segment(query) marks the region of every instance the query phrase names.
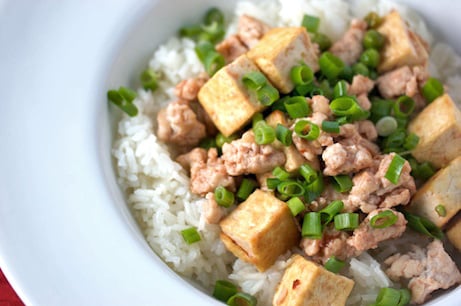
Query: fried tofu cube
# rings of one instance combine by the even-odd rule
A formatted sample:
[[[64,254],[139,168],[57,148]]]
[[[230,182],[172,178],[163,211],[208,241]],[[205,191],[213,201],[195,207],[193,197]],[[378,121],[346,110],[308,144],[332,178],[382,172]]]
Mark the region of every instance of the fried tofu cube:
[[[242,55],[229,64],[220,69],[212,78],[205,83],[198,93],[198,100],[210,117],[220,132],[226,136],[229,136],[244,126],[252,117],[256,113],[264,109],[266,107],[258,101],[256,95],[251,95],[242,82],[242,78],[247,72],[259,71],[258,67],[245,55]]]
[[[323,305],[327,306],[344,306],[349,295],[354,285],[354,281],[346,277],[330,272],[323,267],[296,254],[291,258],[291,262],[287,268],[278,287],[274,296],[272,305],[277,306],[305,306],[312,305],[319,306]]]
[[[386,39],[384,46],[381,52],[381,60],[377,71],[381,73],[406,65],[410,66],[423,65],[428,62],[428,53],[425,48],[425,44],[422,39],[409,29],[407,24],[397,11],[394,10],[384,17],[382,23],[377,29],[377,31],[384,35]]]
[[[424,217],[430,220],[439,227],[442,227],[461,210],[461,179],[460,175],[461,171],[461,156],[452,161],[448,166],[440,170],[429,179],[416,193],[407,209],[411,212]],[[446,216],[441,216],[437,213],[436,208],[439,205],[443,205],[446,211]]]
[[[299,242],[300,234],[298,230],[293,217],[286,203],[278,199],[271,193],[257,189],[242,203],[230,214],[220,222],[222,232],[221,239],[230,252],[245,261],[254,264],[258,270],[262,272],[271,267],[278,257]]]
[[[430,104],[409,123],[408,132],[414,133],[420,137],[419,141],[417,145],[412,151],[412,155],[419,161],[430,161],[436,168],[441,168],[445,166],[452,160],[461,155],[461,112],[449,96],[446,94],[435,100]]]
[[[446,234],[447,237],[451,243],[455,246],[457,250],[461,252],[461,217],[455,220],[454,224],[453,224],[447,229]]]
[[[256,64],[276,88],[283,93],[288,93],[293,90],[294,86],[290,76],[290,72],[293,67],[303,63],[307,64],[313,71],[319,70],[317,54],[314,47],[310,40],[308,33],[304,27],[287,27],[285,28],[274,28],[265,34],[256,46],[249,50],[248,55]]]
[[[298,169],[303,164],[308,162],[296,148],[293,144],[289,146],[284,146],[280,141],[275,141],[272,145],[282,149],[286,157],[286,161],[284,165],[284,169],[289,172],[292,172]],[[276,110],[267,116],[265,120],[268,125],[274,128],[279,124],[286,126],[288,125],[288,121],[285,115],[282,111]],[[319,165],[314,165],[317,166],[316,170],[318,170]]]

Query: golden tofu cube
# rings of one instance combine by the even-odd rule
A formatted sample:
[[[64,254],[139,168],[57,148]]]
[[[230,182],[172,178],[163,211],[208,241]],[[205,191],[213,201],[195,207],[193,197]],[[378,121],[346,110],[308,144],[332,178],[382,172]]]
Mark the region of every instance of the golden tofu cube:
[[[291,258],[291,262],[287,268],[278,287],[274,296],[272,305],[277,306],[281,305],[292,306],[319,306],[323,305],[328,306],[344,306],[349,295],[354,285],[354,281],[346,277],[330,272],[323,267],[296,254]]]
[[[256,113],[264,109],[266,107],[258,101],[256,95],[251,94],[245,87],[242,82],[242,78],[247,72],[260,71],[257,67],[246,55],[242,55],[229,64],[220,69],[212,78],[205,83],[198,93],[198,100],[210,117],[220,132],[226,136],[229,136],[244,126],[252,117]]]
[[[461,252],[461,218],[457,218],[453,224],[447,229],[446,234],[447,237],[451,243],[455,246],[457,250]]]
[[[271,193],[257,189],[242,203],[230,214],[220,222],[222,232],[221,239],[225,245],[234,255],[247,262],[254,264],[259,271],[264,271],[274,264],[277,258],[299,242],[300,234],[298,230],[293,217],[286,203],[278,199]]]
[[[289,27],[285,28],[274,28],[265,34],[258,44],[251,49],[247,54],[256,64],[276,88],[283,93],[288,93],[293,90],[294,86],[290,76],[290,72],[293,67],[303,63],[307,64],[315,73],[319,68],[317,55],[305,28],[303,27]]]
[[[424,65],[428,59],[428,53],[420,37],[418,36],[409,29],[407,23],[402,18],[398,12],[394,10],[383,18],[383,22],[377,29],[377,31],[384,35],[386,39],[384,46],[380,53],[381,55],[381,60],[377,70],[381,73],[392,70],[399,67],[407,65],[409,66]]]
[[[412,151],[412,155],[419,161],[430,161],[435,167],[440,168],[445,166],[453,159],[461,155],[461,112],[449,96],[446,94],[435,100],[430,104],[409,123],[408,132],[414,133],[420,137],[419,141],[417,145]]]
[[[424,217],[430,220],[439,227],[443,226],[461,210],[461,179],[460,175],[461,171],[461,156],[452,161],[448,166],[440,170],[429,179],[416,193],[407,209],[411,212]],[[436,208],[439,205],[443,205],[446,211],[446,216],[441,216],[437,213]]]

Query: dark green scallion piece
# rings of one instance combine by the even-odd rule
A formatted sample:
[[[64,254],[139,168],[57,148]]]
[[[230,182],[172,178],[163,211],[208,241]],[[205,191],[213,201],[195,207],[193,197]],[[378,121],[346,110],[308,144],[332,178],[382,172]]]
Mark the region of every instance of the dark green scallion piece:
[[[197,242],[201,240],[201,238],[196,228],[195,227],[191,227],[181,231],[181,234],[184,240],[187,244],[191,244]]]
[[[369,69],[364,63],[360,62],[357,63],[356,63],[352,66],[352,70],[355,76],[359,74],[368,77],[370,73],[369,70]]]
[[[250,194],[254,191],[257,186],[257,184],[254,180],[246,178],[244,178],[241,183],[238,190],[237,191],[236,195],[238,199],[242,200],[242,201],[247,199]]]
[[[414,149],[417,145],[419,141],[419,137],[415,134],[413,133],[411,133],[406,136],[405,141],[403,145],[404,148],[408,150],[410,150]]]
[[[109,90],[107,93],[108,100],[118,107],[127,114],[132,117],[138,115],[138,108],[134,105],[133,101],[137,96],[136,92],[128,88],[120,86],[118,90]]]
[[[382,22],[382,18],[375,12],[370,12],[364,17],[364,21],[367,23],[368,27],[368,28],[373,29],[378,27]]]
[[[315,124],[307,120],[301,120],[297,121],[294,127],[294,131],[298,137],[302,138],[306,140],[311,141],[315,140],[319,137],[320,133],[320,128]]]
[[[219,186],[215,189],[214,193],[214,197],[218,205],[227,208],[233,205],[234,201],[234,194],[223,186]]]
[[[237,286],[230,282],[226,280],[220,280],[216,281],[212,296],[219,300],[223,302],[227,302],[229,298],[238,293],[238,289]]]
[[[369,116],[369,112],[361,108],[357,101],[352,97],[347,96],[343,96],[335,99],[330,103],[330,108],[335,116],[340,117],[345,116],[349,120],[353,122],[354,121],[365,119]]]
[[[322,130],[329,133],[338,134],[340,133],[340,127],[338,122],[336,121],[326,121],[326,120],[322,122]]]
[[[359,215],[356,213],[342,213],[334,216],[334,221],[335,229],[338,230],[343,230],[348,231],[353,230],[359,226]]]
[[[346,81],[342,80],[339,80],[334,87],[333,92],[334,99],[335,98],[342,97],[347,95],[347,93],[348,85]]]
[[[431,77],[426,82],[421,89],[421,92],[424,97],[427,101],[429,103],[430,103],[436,99],[444,94],[444,89],[443,85],[438,79]]]
[[[291,199],[287,201],[287,204],[293,216],[297,216],[300,213],[305,209],[305,206],[301,199],[298,197],[292,197]]]
[[[305,97],[301,96],[293,96],[295,97],[290,97],[285,100],[284,102],[285,108],[290,117],[294,119],[299,118],[306,117],[311,114],[312,111]]]
[[[387,179],[394,184],[397,184],[400,178],[400,176],[406,160],[399,155],[395,154],[385,174],[385,178]]]
[[[311,83],[314,79],[314,74],[311,68],[304,64],[300,64],[302,65],[295,66],[291,69],[290,74],[291,79],[295,85],[305,85]]]
[[[442,230],[429,220],[421,216],[414,215],[407,211],[403,210],[401,210],[405,217],[408,222],[408,226],[414,230],[424,234],[431,237],[439,239],[442,239],[443,235],[443,234]]]
[[[204,66],[205,70],[208,74],[208,75],[212,76],[220,69],[225,65],[225,61],[222,55],[216,51],[212,43],[208,41],[202,41],[196,44],[195,51],[197,56]]]
[[[398,218],[391,210],[385,210],[373,216],[370,220],[370,226],[374,228],[380,229],[385,228],[391,226],[397,222]]]
[[[333,201],[327,206],[321,210],[319,212],[321,216],[321,221],[323,226],[324,226],[331,222],[337,214],[341,212],[341,211],[344,207],[344,203],[343,202],[339,200],[334,200],[336,201]]]
[[[216,144],[217,147],[221,148],[225,143],[229,143],[236,139],[237,139],[237,135],[233,134],[229,136],[224,136],[222,133],[218,133],[216,136],[215,140]]]
[[[229,298],[228,302],[227,300],[227,305],[232,306],[256,306],[257,304],[257,298],[249,294],[243,292],[239,292]]]
[[[322,54],[319,59],[319,64],[321,72],[326,76],[328,80],[336,80],[343,70],[345,66],[342,60],[331,53],[327,51],[323,53]]]
[[[141,73],[140,77],[143,88],[147,90],[155,91],[158,87],[157,73],[151,68],[147,68]]]
[[[435,210],[438,215],[438,216],[442,217],[446,217],[447,213],[445,206],[441,204],[440,204],[435,207]]]
[[[287,180],[285,181],[281,181],[277,186],[277,190],[282,196],[291,197],[299,197],[303,195],[305,191],[305,190],[302,184],[296,181],[292,180]]]
[[[286,127],[281,124],[277,124],[275,131],[276,135],[276,138],[285,146],[290,146],[292,143],[292,131]]]
[[[366,32],[363,39],[363,45],[365,49],[369,49],[372,48],[377,50],[381,50],[381,49],[384,45],[385,41],[385,37],[377,31],[373,29],[371,29]]]
[[[321,239],[322,237],[322,228],[320,214],[317,212],[309,212],[304,215],[304,217],[302,227],[302,236],[305,237],[312,239]]]
[[[370,48],[371,49],[366,49],[361,55],[359,61],[364,64],[364,65],[370,69],[373,69],[377,67],[380,61],[380,54],[376,49]]]
[[[395,116],[399,118],[406,118],[410,116],[413,112],[415,108],[415,103],[413,99],[407,96],[400,96],[395,102],[393,106],[393,111]]]
[[[353,185],[352,179],[347,175],[336,175],[338,176],[333,176],[333,179],[332,184],[334,189],[339,192],[342,193],[350,191],[352,189]]]
[[[261,121],[258,125],[257,123],[255,129],[254,127],[254,132],[255,142],[260,145],[268,144],[272,143],[275,139],[276,138],[275,131],[273,128],[265,123],[261,123],[265,121]]]
[[[325,269],[333,273],[337,273],[341,271],[341,270],[345,265],[346,263],[343,261],[338,259],[334,256],[331,256],[324,265]]]
[[[313,33],[317,32],[319,24],[320,24],[320,20],[318,17],[306,14],[304,14],[302,22],[302,26],[309,32]]]
[[[301,176],[303,176],[307,184],[310,184],[317,180],[319,176],[317,172],[311,166],[307,164],[303,164],[299,169],[299,172]]]

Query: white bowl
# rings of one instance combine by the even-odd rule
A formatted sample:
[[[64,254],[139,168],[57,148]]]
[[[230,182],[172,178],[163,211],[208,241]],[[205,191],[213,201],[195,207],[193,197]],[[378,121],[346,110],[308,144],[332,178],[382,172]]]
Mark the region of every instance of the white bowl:
[[[110,156],[111,140],[111,122],[105,95],[108,88],[124,85],[132,85],[156,46],[175,32],[179,26],[198,19],[212,3],[221,7],[230,7],[234,2],[203,0],[133,1],[127,0],[75,1],[57,2],[52,0],[32,1],[0,0],[0,86],[1,90],[0,111],[0,138],[3,142],[0,163],[0,266],[24,302],[29,305],[210,305],[219,304],[170,270],[149,248],[130,213],[116,182]],[[444,0],[436,2],[409,0],[409,4],[424,17],[438,40],[447,41],[461,52],[461,40],[453,29],[461,29],[461,20],[458,16],[461,3]],[[428,303],[432,305],[457,305],[461,299],[461,287]]]

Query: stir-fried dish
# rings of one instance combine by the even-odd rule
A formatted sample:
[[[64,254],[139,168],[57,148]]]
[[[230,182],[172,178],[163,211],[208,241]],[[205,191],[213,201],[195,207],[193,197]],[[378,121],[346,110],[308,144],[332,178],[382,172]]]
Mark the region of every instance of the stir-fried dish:
[[[439,80],[430,76],[428,70],[429,45],[413,31],[395,10],[384,16],[371,12],[362,20],[354,19],[342,37],[334,42],[318,31],[319,17],[305,15],[301,26],[273,28],[261,20],[245,14],[240,18],[236,32],[224,37],[222,13],[213,8],[206,15],[203,25],[182,28],[180,34],[196,41],[196,54],[204,65],[206,72],[180,82],[175,89],[176,98],[157,114],[157,137],[168,145],[175,159],[190,174],[190,192],[205,198],[203,213],[207,223],[220,225],[220,238],[228,250],[241,260],[253,264],[260,272],[269,269],[280,256],[291,250],[292,256],[273,297],[272,305],[345,305],[355,281],[340,272],[349,260],[377,247],[381,242],[399,238],[407,231],[417,231],[431,237],[426,246],[417,246],[410,252],[393,254],[381,263],[389,278],[401,284],[401,288],[382,288],[375,305],[423,304],[435,290],[451,288],[461,282],[461,275],[453,259],[461,250],[460,219],[456,217],[460,209],[461,137],[461,113]],[[254,297],[240,291],[228,280],[217,281],[213,296],[231,305],[243,302],[251,305],[256,303]],[[109,97],[130,115],[137,113],[128,89],[122,88]],[[201,239],[194,227],[182,232],[188,244]],[[143,75],[147,88],[155,89],[155,73],[147,70]],[[449,255],[444,245],[458,249]]]

